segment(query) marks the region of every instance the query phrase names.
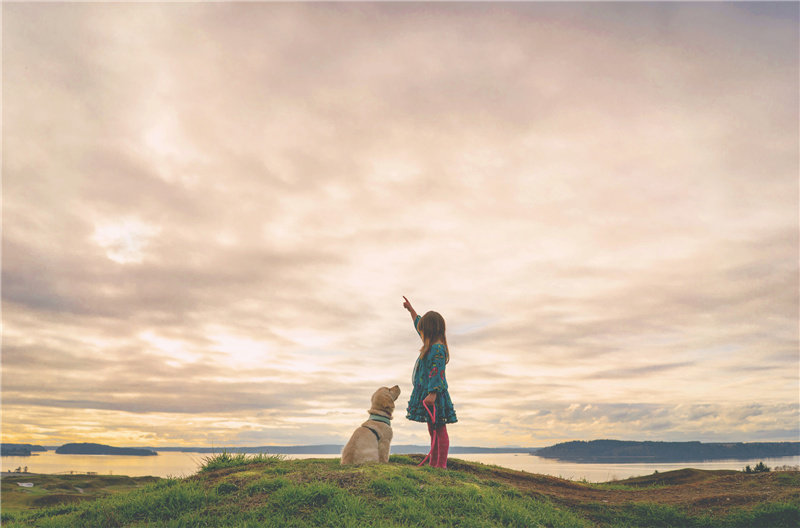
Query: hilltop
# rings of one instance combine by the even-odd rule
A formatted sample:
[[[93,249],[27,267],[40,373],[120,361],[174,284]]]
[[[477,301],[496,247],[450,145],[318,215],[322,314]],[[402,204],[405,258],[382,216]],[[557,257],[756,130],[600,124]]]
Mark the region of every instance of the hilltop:
[[[733,471],[713,472],[690,469],[654,475],[652,480],[642,479],[605,484],[589,484],[452,459],[448,470],[416,466],[423,456],[393,455],[387,465],[340,466],[338,459],[285,460],[282,456],[251,456],[223,454],[208,458],[199,473],[182,479],[164,479],[96,500],[27,511],[6,511],[6,501],[17,493],[68,494],[69,482],[58,492],[46,489],[47,483],[24,490],[14,485],[18,482],[34,483],[31,477],[3,477],[4,527],[40,526],[72,528],[166,526],[391,528],[411,526],[486,528],[540,526],[574,528],[623,526],[760,527],[797,526],[800,519],[800,473],[795,471],[748,475]]]

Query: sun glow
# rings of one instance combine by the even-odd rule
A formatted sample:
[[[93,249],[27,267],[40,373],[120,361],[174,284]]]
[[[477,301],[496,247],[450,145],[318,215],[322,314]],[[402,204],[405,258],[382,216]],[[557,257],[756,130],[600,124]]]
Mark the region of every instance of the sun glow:
[[[136,218],[129,218],[118,221],[107,223],[97,226],[91,240],[106,251],[106,255],[110,260],[122,264],[138,264],[143,262],[145,258],[145,250],[151,239],[160,233],[160,228],[147,224]]]
[[[167,338],[158,335],[151,331],[141,332],[138,337],[150,345],[167,358],[165,361],[167,365],[175,367],[179,366],[184,363],[190,363],[198,360],[200,355],[189,350],[186,343],[180,340]]]
[[[232,363],[236,366],[251,366],[259,364],[266,361],[269,357],[271,349],[270,345],[264,342],[242,337],[221,333],[207,336],[216,343],[212,346],[212,350],[226,354]]]

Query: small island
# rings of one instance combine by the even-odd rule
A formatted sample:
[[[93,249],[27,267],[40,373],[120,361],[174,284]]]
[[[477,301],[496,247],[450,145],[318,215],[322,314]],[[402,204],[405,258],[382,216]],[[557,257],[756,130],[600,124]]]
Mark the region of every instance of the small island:
[[[93,443],[72,443],[61,446],[55,450],[55,454],[90,455],[107,455],[130,456],[155,456],[159,453],[148,449],[134,448],[122,448]]]
[[[47,451],[45,447],[39,445],[6,443],[2,443],[0,446],[0,452],[2,456],[33,456],[33,452],[42,452]]]

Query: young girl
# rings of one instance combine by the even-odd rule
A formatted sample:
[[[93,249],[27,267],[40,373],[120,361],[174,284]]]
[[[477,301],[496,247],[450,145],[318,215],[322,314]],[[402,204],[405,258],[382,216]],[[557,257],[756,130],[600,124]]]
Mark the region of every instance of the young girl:
[[[403,297],[405,301],[403,307],[408,310],[414,322],[415,328],[424,342],[416,361],[412,378],[413,388],[407,410],[407,419],[428,424],[428,430],[433,442],[430,462],[430,466],[446,468],[449,446],[449,438],[445,424],[457,422],[456,414],[448,392],[448,386],[445,376],[446,365],[449,361],[449,353],[445,333],[445,322],[441,315],[436,312],[431,311],[420,317],[413,308],[407,298]],[[435,410],[435,423],[431,423],[430,417],[423,404],[423,400],[431,411]]]

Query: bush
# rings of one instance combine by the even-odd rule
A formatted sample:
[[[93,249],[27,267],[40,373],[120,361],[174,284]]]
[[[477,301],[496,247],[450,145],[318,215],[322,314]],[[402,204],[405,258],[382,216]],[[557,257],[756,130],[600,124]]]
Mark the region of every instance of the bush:
[[[762,473],[770,472],[771,468],[765,465],[762,461],[757,464],[755,468],[751,468],[748,464],[743,471],[747,474]]]
[[[771,468],[767,466],[762,462],[759,462],[754,469],[754,473],[770,472]]]

